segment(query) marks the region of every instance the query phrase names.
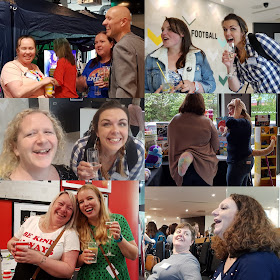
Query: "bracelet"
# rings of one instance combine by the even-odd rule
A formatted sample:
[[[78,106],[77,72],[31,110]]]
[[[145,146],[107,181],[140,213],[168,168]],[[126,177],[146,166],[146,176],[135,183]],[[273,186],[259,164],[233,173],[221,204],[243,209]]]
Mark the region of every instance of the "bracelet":
[[[116,243],[120,243],[123,239],[123,237],[121,233],[120,236],[118,240],[115,240]]]
[[[232,78],[236,76],[236,72],[234,71],[235,72],[231,72],[226,75],[228,78]]]
[[[42,261],[41,259],[40,264],[44,263],[45,262],[46,262],[47,257],[45,256],[43,256]]]

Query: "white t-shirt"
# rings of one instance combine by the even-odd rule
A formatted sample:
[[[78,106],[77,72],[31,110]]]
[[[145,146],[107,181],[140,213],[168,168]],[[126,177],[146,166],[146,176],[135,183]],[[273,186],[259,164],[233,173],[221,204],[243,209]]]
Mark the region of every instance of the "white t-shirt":
[[[20,228],[18,232],[14,236],[21,241],[25,241],[30,242],[30,248],[39,251],[45,255],[51,245],[63,229],[64,227],[60,228],[54,232],[50,233],[43,233],[39,227],[39,221],[41,217],[39,216],[34,216],[29,218],[28,218]],[[64,253],[75,250],[80,252],[80,244],[77,232],[73,229],[67,229],[63,234],[54,248],[49,257],[53,259],[60,260],[63,254]]]

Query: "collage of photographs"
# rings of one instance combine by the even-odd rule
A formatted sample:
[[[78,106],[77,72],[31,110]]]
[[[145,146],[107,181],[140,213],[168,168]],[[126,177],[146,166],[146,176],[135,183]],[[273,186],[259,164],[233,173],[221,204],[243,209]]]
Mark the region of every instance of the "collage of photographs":
[[[0,0],[0,158],[0,280],[131,280],[280,280],[280,112],[280,0],[259,1],[222,0]]]

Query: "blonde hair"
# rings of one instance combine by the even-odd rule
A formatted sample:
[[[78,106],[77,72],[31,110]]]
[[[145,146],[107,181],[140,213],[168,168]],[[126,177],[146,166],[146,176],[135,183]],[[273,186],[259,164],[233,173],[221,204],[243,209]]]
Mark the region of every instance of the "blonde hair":
[[[17,140],[20,129],[20,126],[24,118],[30,114],[39,113],[43,114],[48,117],[52,124],[55,131],[56,136],[58,140],[58,151],[56,154],[55,158],[59,158],[59,154],[62,153],[63,148],[65,143],[65,134],[62,128],[60,123],[50,112],[37,109],[26,109],[25,111],[19,112],[9,124],[6,130],[4,139],[2,152],[0,156],[0,178],[7,180],[9,180],[12,173],[17,167],[19,163],[20,158],[15,155],[14,150]]]
[[[51,215],[51,211],[54,204],[59,197],[64,194],[68,194],[69,197],[73,207],[73,212],[71,217],[67,223],[65,225],[65,229],[69,229],[73,228],[76,229],[75,220],[76,222],[76,217],[78,212],[77,210],[77,206],[76,199],[73,193],[68,191],[62,191],[53,199],[50,205],[46,214],[41,217],[43,217],[43,221],[42,223],[45,228],[48,228],[50,225]]]
[[[94,238],[98,244],[106,244],[108,237],[107,233],[107,229],[105,225],[105,222],[109,220],[110,214],[109,210],[108,209],[105,205],[103,196],[99,189],[95,186],[93,185],[87,184],[85,185],[84,185],[78,190],[77,195],[77,201],[79,201],[78,198],[79,193],[84,190],[92,190],[96,195],[99,201],[100,205],[100,209],[98,223],[96,227],[95,228],[94,234],[95,234]],[[77,230],[79,234],[81,245],[81,249],[83,250],[87,248],[86,243],[92,240],[92,237],[90,225],[88,221],[88,219],[81,211],[79,206],[78,208],[78,212],[76,221],[77,229]]]

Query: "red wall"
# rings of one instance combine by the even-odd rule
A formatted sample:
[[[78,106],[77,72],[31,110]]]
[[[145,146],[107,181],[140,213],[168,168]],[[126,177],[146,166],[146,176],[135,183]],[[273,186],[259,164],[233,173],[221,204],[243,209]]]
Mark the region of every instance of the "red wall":
[[[139,201],[139,181],[112,181],[112,191],[109,195],[109,208],[112,213],[116,213],[120,214],[124,216],[128,222],[132,231],[136,243],[138,246],[138,223]],[[127,260],[127,264],[131,280],[138,280],[139,275],[138,268],[139,262],[138,259],[134,261]]]
[[[0,246],[1,249],[6,249],[7,247],[7,243],[10,239],[12,236],[12,201],[4,200],[0,200],[0,215],[1,227]]]

